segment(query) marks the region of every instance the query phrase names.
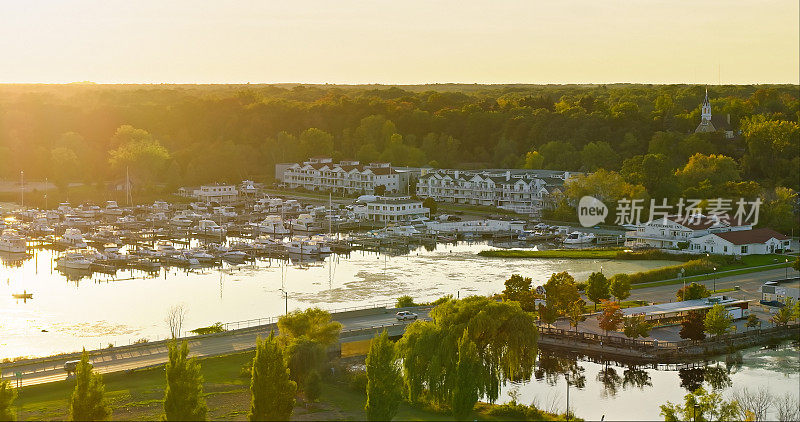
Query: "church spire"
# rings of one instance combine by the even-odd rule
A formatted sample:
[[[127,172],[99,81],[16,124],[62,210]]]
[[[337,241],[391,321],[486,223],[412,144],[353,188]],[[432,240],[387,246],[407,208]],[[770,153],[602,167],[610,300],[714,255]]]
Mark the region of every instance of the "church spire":
[[[710,102],[708,96],[708,90],[706,86],[705,93],[705,97],[702,104],[701,113],[701,120],[706,122],[710,122],[712,116],[711,113],[711,107]]]

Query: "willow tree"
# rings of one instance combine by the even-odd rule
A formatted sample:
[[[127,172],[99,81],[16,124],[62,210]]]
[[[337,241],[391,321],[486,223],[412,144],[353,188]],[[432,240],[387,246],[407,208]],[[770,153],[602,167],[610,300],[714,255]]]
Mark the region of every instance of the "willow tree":
[[[464,332],[458,343],[458,358],[454,375],[453,389],[451,399],[451,407],[453,415],[456,420],[469,420],[475,404],[479,397],[479,384],[473,374],[481,372],[480,363],[480,359],[478,355],[476,345],[470,340],[467,332]]]
[[[470,380],[476,383],[479,395],[493,402],[499,397],[500,389],[507,379],[527,379],[532,375],[537,351],[537,330],[534,316],[523,311],[517,302],[497,302],[484,297],[475,296],[460,300],[451,300],[437,306],[430,314],[432,322],[418,321],[410,325],[399,344],[400,356],[403,362],[405,389],[411,401],[417,401],[425,391],[438,404],[449,403],[455,386],[460,339],[464,336],[475,345],[479,363]]]

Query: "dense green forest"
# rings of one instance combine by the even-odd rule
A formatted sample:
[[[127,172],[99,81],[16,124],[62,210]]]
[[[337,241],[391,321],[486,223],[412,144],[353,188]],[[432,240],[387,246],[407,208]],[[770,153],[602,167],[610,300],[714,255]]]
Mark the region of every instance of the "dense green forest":
[[[23,169],[27,177],[52,180],[63,185],[66,181],[120,180],[128,167],[143,187],[163,183],[170,187],[214,181],[236,181],[246,178],[271,180],[275,163],[301,160],[311,155],[332,155],[335,159],[354,158],[366,162],[379,160],[401,165],[472,168],[519,167],[582,171],[607,170],[592,180],[580,180],[574,191],[605,183],[632,196],[648,197],[761,195],[764,199],[796,203],[796,192],[800,186],[800,93],[796,85],[708,86],[713,115],[729,116],[737,138],[727,140],[722,133],[695,134],[705,87],[690,85],[436,85],[402,86],[269,85],[71,85],[0,85],[0,177],[13,178]]]

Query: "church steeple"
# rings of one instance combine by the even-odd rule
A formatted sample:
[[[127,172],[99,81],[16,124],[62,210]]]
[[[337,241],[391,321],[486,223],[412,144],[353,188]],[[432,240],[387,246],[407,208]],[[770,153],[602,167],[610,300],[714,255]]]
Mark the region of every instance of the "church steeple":
[[[705,97],[702,104],[701,113],[701,121],[710,122],[712,117],[711,112],[711,107],[710,102],[708,96],[708,90],[706,86],[705,93]]]

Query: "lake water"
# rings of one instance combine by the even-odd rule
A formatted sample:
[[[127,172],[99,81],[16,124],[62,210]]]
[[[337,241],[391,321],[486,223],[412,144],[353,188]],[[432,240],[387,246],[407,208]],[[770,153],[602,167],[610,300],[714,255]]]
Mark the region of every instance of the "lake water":
[[[707,391],[717,388],[726,400],[730,400],[734,391],[746,387],[752,392],[763,387],[773,395],[779,396],[789,393],[797,399],[800,395],[800,345],[786,342],[776,348],[759,347],[743,350],[726,363],[726,357],[713,360],[700,367],[680,370],[650,369],[636,369],[618,365],[598,363],[562,356],[542,355],[535,375],[530,382],[506,384],[501,402],[509,402],[509,392],[516,392],[518,403],[529,404],[535,401],[541,409],[555,408],[562,413],[566,407],[566,381],[562,374],[569,366],[583,368],[584,388],[569,387],[570,407],[576,415],[587,420],[598,420],[605,415],[605,420],[663,420],[659,406],[669,401],[683,406],[683,398],[688,392],[702,385]],[[766,420],[776,420],[774,407]]]
[[[330,309],[358,306],[393,304],[398,296],[407,294],[419,301],[433,300],[447,294],[457,296],[502,292],[504,282],[513,272],[534,278],[534,284],[543,284],[553,272],[568,271],[581,281],[602,266],[605,274],[639,271],[672,263],[668,261],[542,260],[484,258],[477,255],[478,251],[493,248],[484,243],[441,244],[430,250],[421,247],[399,256],[355,251],[347,256],[332,255],[324,261],[301,264],[274,259],[257,261],[253,264],[235,265],[189,271],[177,268],[163,269],[155,278],[137,270],[119,271],[115,277],[102,274],[72,274],[68,277],[58,271],[53,260],[57,253],[46,250],[35,251],[30,259],[20,262],[3,261],[0,271],[0,359],[21,356],[37,356],[104,347],[109,343],[123,345],[140,338],[157,339],[169,335],[169,329],[164,320],[170,307],[182,303],[188,311],[184,328],[188,330],[216,323],[283,315],[285,303],[281,288],[288,291],[288,310],[315,306]],[[12,299],[12,293],[33,292],[33,299],[27,301]]]

